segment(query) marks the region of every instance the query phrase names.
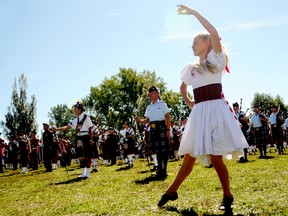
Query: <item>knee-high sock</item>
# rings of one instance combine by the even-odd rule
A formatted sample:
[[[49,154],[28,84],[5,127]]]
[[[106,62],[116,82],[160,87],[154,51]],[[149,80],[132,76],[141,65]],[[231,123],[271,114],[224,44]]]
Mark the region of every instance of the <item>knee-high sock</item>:
[[[93,158],[95,159],[91,159],[92,161],[92,165],[93,169],[98,169],[98,163],[97,159]]]
[[[133,164],[133,154],[130,154],[126,157],[128,157],[129,163],[129,164]]]
[[[152,154],[151,156],[153,160],[154,166],[158,166],[157,155],[156,154]]]

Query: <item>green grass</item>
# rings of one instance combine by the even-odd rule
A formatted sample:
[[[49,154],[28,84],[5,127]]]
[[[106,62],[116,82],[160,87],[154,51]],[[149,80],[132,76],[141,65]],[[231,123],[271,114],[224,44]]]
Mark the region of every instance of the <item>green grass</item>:
[[[165,208],[158,208],[157,204],[160,198],[174,178],[180,166],[181,161],[169,162],[168,167],[169,177],[164,181],[147,181],[151,175],[147,162],[143,159],[137,159],[133,168],[126,170],[122,168],[126,166],[122,163],[115,166],[108,166],[100,165],[98,173],[91,173],[92,177],[86,180],[78,181],[73,181],[81,172],[78,164],[72,164],[67,174],[64,167],[50,173],[45,173],[43,166],[37,171],[29,171],[27,175],[18,174],[20,170],[16,171],[5,170],[4,174],[0,174],[0,215],[102,215],[202,215],[220,215],[224,213],[217,210],[222,197],[222,190],[217,176],[213,168],[207,168],[197,163],[193,171],[180,188],[178,200],[166,204]],[[288,155],[278,155],[270,152],[271,159],[258,159],[258,156],[249,156],[250,163],[240,164],[233,160],[226,161],[230,174],[232,191],[235,199],[233,210],[234,215],[288,215],[288,191],[287,187],[288,179]]]

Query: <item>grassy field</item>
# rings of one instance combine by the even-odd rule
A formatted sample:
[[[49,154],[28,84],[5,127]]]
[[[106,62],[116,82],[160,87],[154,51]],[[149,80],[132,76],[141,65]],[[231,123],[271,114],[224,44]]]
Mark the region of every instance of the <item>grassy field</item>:
[[[43,167],[36,171],[30,171],[25,175],[15,171],[5,170],[4,174],[0,174],[0,215],[84,215],[181,215],[220,215],[224,213],[217,210],[222,198],[222,192],[218,178],[213,168],[207,168],[202,165],[196,164],[193,172],[186,180],[178,191],[179,196],[178,200],[166,204],[164,208],[158,208],[157,204],[161,196],[174,178],[182,161],[169,162],[168,167],[169,177],[163,181],[156,181],[151,178],[151,173],[146,160],[142,159],[137,159],[133,168],[125,169],[126,165],[118,163],[114,166],[108,166],[100,165],[98,173],[91,173],[92,177],[86,180],[77,181],[77,177],[82,173],[77,164],[72,164],[67,173],[64,167],[50,173],[45,173]],[[277,155],[273,152],[268,154],[269,159],[260,159],[255,155],[249,155],[249,163],[241,164],[234,160],[226,161],[231,177],[231,185],[235,200],[233,210],[233,215],[288,215],[288,171],[287,167],[288,161],[288,155]]]

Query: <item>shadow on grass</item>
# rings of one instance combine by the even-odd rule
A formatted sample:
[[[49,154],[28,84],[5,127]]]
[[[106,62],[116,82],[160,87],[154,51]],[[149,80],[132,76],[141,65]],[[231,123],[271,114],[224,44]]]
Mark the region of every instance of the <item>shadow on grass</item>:
[[[149,184],[150,182],[157,181],[163,181],[166,179],[163,177],[159,177],[155,175],[151,175],[153,176],[150,176],[140,180],[136,180],[135,182],[136,184],[140,184],[144,185],[145,184]]]
[[[196,216],[198,215],[194,210],[193,208],[189,208],[181,210],[179,210],[175,207],[169,206],[165,207],[160,208],[169,212],[175,212],[179,214],[179,215],[186,216]],[[231,208],[223,212],[223,214],[205,214],[204,212],[203,216],[213,216],[222,215],[231,216],[235,215],[233,213],[233,209]],[[239,214],[237,215],[234,216],[244,216]]]
[[[132,168],[132,166],[127,165],[127,166],[116,169],[116,171],[121,171],[128,170]]]
[[[71,184],[77,182],[78,182],[88,179],[86,178],[77,178],[79,177],[75,178],[65,181],[54,183],[52,183],[52,185],[56,185]]]
[[[139,171],[138,173],[142,174],[149,173],[152,171],[150,170],[146,170],[144,171]]]
[[[273,156],[267,156],[262,159],[272,159],[276,157]]]

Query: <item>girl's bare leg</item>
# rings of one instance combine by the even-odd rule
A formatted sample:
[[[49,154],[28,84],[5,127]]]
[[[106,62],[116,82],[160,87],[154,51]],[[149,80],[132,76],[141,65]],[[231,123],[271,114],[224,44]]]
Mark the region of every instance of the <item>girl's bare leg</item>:
[[[223,190],[223,197],[228,197],[232,196],[230,189],[230,185],[229,176],[228,170],[223,160],[222,156],[216,156],[211,155],[211,161],[216,171],[222,186]]]
[[[191,172],[195,163],[196,159],[196,158],[191,157],[190,155],[186,154],[184,157],[180,170],[178,172],[176,177],[173,182],[169,187],[167,190],[168,194],[170,192],[177,192],[178,189],[182,183]]]
[[[173,182],[169,187],[166,192],[161,198],[161,199],[158,204],[159,207],[161,207],[166,204],[169,200],[175,200],[178,198],[177,191],[180,186],[182,183],[191,172],[195,163],[196,159],[187,154],[186,154],[183,161],[180,169],[178,172],[176,177]]]

